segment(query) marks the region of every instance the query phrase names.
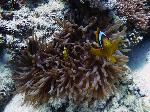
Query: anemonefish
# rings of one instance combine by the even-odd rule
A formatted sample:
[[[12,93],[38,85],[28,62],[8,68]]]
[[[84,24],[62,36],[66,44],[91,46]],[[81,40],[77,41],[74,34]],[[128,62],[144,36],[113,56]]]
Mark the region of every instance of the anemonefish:
[[[103,43],[103,38],[106,36],[104,32],[100,31],[98,27],[97,30],[95,34],[96,36],[96,41],[99,45],[101,48]]]
[[[121,41],[121,39],[120,38],[112,40],[107,39],[109,38],[104,38],[102,39],[103,43],[102,48],[91,48],[91,53],[96,56],[100,56],[105,57],[108,61],[115,62],[116,62],[116,59],[114,55],[113,57],[113,53],[118,49],[119,44]]]
[[[99,40],[99,46],[102,46],[103,42],[104,35],[105,36],[106,36],[104,32],[100,31],[99,34],[98,42]]]
[[[63,56],[64,56],[64,60],[67,60],[68,58],[68,51],[66,47],[64,47]]]

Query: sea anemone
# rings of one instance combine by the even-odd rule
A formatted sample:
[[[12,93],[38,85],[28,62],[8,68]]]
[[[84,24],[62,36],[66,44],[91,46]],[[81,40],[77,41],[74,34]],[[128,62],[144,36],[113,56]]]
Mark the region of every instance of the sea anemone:
[[[68,21],[63,23],[69,27],[64,27],[65,29],[59,34],[55,34],[56,37],[50,42],[48,43],[38,40],[36,36],[34,36],[27,41],[27,47],[14,54],[12,60],[14,67],[13,79],[16,83],[17,92],[21,92],[25,93],[25,102],[29,102],[33,104],[42,104],[48,101],[50,97],[55,98],[62,97],[62,98],[67,96],[75,101],[92,100],[100,99],[105,97],[111,92],[112,92],[115,87],[114,83],[121,79],[121,74],[126,71],[124,64],[128,61],[128,57],[125,56],[118,50],[118,46],[121,44],[121,40],[114,44],[115,48],[113,51],[108,51],[108,53],[115,57],[115,61],[111,61],[107,55],[104,56],[95,54],[92,49],[101,49],[106,50],[104,48],[99,46],[95,41],[96,36],[94,30],[93,33],[89,31],[91,27],[95,24],[95,21],[90,23],[85,27],[80,27],[76,25],[73,25]],[[108,41],[113,44],[114,40],[122,39],[117,31],[119,37],[113,38]],[[112,32],[115,30],[109,30]],[[110,32],[106,34],[111,34]]]

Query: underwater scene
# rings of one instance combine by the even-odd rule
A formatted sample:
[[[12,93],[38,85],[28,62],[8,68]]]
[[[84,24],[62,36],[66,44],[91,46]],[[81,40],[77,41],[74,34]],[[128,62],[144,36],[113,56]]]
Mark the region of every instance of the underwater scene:
[[[0,0],[0,112],[150,112],[150,0]]]

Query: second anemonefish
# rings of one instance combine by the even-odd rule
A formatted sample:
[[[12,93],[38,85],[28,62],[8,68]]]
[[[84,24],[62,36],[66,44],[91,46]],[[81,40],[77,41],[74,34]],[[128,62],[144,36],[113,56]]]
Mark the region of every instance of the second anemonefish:
[[[68,51],[66,47],[64,47],[63,56],[64,54],[64,60],[67,60],[69,56],[68,55]]]

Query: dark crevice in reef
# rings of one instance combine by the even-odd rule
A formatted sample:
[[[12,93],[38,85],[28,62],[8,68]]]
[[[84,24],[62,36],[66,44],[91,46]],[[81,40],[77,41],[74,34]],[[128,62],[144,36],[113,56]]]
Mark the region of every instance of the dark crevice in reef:
[[[32,10],[35,8],[36,8],[42,4],[43,5],[49,2],[51,0],[19,0],[17,1],[20,5],[24,5],[28,7]],[[54,0],[53,2],[55,2]]]
[[[10,35],[12,35],[16,37],[24,37],[22,36],[27,37],[28,37],[32,34],[33,30],[28,28],[25,27],[27,26],[21,26],[24,28],[20,28],[19,32],[17,31],[10,30],[2,26],[0,26],[0,30],[3,35],[7,35],[5,34]]]
[[[14,1],[16,0],[1,0],[0,3],[0,7],[5,10],[19,10],[20,8],[19,4],[16,2]]]
[[[97,21],[95,25],[100,27],[100,29],[102,29],[106,28],[107,25],[112,22],[113,19],[111,13],[112,13],[111,10],[108,9],[104,10],[103,10],[99,8],[92,8],[90,7],[90,3],[87,1],[83,3],[82,3],[78,0],[69,0],[68,2],[70,7],[68,8],[70,8],[69,12],[65,15],[65,19],[69,20],[74,22],[80,26],[80,25],[85,26],[89,23],[89,18],[93,17],[97,17]]]

